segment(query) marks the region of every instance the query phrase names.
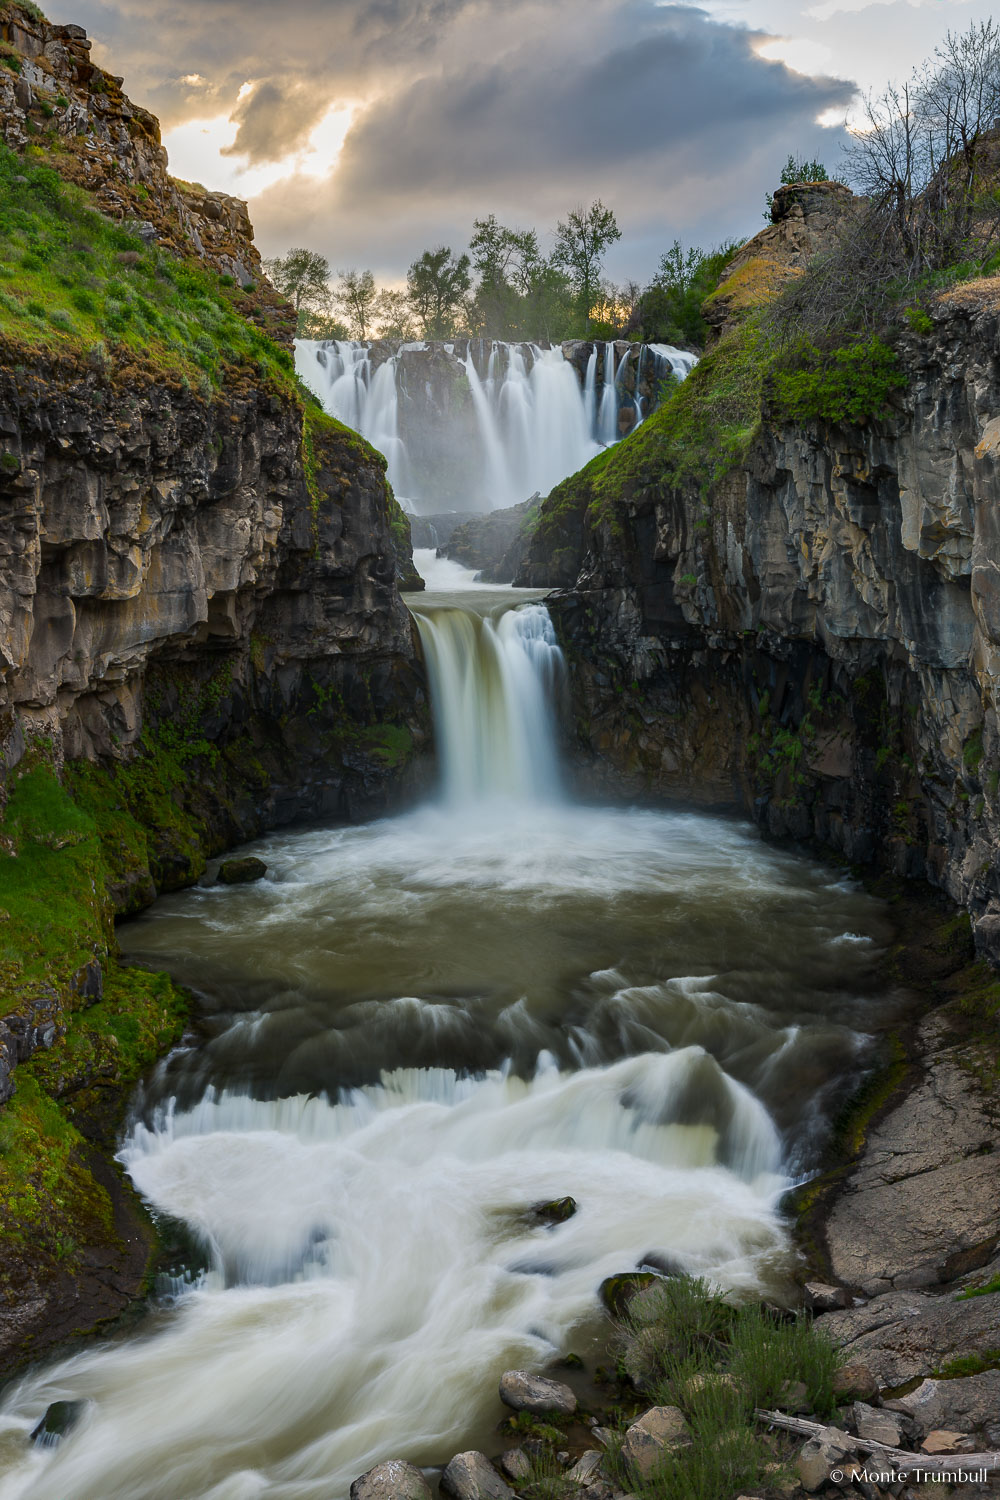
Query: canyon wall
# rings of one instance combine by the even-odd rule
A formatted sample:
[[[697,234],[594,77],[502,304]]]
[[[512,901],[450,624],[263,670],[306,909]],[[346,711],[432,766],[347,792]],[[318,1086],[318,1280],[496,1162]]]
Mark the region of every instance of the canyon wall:
[[[926,877],[971,911],[978,946],[1000,959],[1000,743],[996,711],[1000,653],[1000,280],[964,283],[936,301],[927,333],[906,332],[897,344],[905,383],[885,421],[790,424],[769,407],[746,461],[713,486],[666,483],[652,467],[626,484],[612,506],[596,505],[586,471],[549,498],[518,582],[560,586],[553,608],[572,663],[576,711],[575,739],[591,782],[608,789],[744,809],[772,834],[814,840],[854,862],[880,864],[906,876]]]

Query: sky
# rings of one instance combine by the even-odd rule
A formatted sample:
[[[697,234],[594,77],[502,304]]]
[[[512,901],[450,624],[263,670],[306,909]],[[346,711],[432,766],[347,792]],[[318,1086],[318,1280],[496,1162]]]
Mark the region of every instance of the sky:
[[[127,94],[159,115],[174,174],[248,199],[259,248],[268,256],[302,244],[326,254],[333,268],[371,268],[380,283],[399,285],[411,260],[431,246],[466,249],[474,219],[493,212],[503,224],[538,228],[544,248],[567,210],[598,198],[615,211],[623,236],[607,257],[607,275],[646,281],[673,240],[706,246],[749,236],[762,226],[764,201],[788,155],[822,160],[836,177],[847,120],[861,90],[879,88],[923,61],[948,29],[961,30],[990,13],[978,0],[713,0],[698,6],[650,0],[66,0],[62,6],[49,2],[51,19],[85,25],[101,65],[124,77]]]

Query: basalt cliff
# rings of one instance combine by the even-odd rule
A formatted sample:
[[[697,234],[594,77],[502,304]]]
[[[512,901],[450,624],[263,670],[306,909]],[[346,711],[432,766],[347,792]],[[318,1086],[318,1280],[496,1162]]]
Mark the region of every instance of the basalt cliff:
[[[743,457],[722,475],[680,474],[669,409],[544,501],[517,582],[557,586],[553,608],[570,655],[576,707],[575,739],[592,784],[746,810],[771,834],[813,841],[859,865],[876,864],[903,876],[925,878],[970,911],[979,950],[1000,958],[1000,730],[997,718],[1000,647],[1000,278],[978,278],[937,297],[917,330],[907,327],[894,340],[898,372],[888,409],[876,420],[791,422],[765,391],[762,417]],[[741,253],[708,314],[723,323],[755,274],[769,278],[821,241],[837,197],[851,210],[846,189],[825,185],[808,193],[786,190],[784,238],[772,227]]]

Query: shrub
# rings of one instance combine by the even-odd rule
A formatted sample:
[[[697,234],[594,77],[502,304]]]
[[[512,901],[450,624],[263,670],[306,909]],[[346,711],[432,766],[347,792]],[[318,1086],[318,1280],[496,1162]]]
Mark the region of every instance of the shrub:
[[[796,421],[821,420],[830,422],[859,421],[884,417],[889,412],[892,393],[905,385],[897,354],[876,335],[866,341],[824,352],[809,344],[800,347],[795,367],[778,369],[773,378],[774,402],[779,411]]]

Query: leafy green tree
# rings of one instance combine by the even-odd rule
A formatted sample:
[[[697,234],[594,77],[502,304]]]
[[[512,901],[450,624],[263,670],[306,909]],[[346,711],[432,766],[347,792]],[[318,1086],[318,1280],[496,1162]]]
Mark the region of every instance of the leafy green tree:
[[[329,261],[321,254],[303,247],[289,249],[285,256],[266,259],[263,263],[265,271],[275,288],[293,303],[298,317],[298,334],[305,337],[318,336],[306,331],[311,320],[330,318],[332,299]]]
[[[472,284],[470,257],[466,253],[456,258],[449,247],[442,246],[425,252],[409,268],[407,274],[407,296],[409,304],[426,338],[442,338],[454,331],[458,311]]]
[[[383,289],[378,292],[373,307],[373,317],[380,339],[408,340],[413,338],[416,330],[414,320],[407,293],[401,290]]]
[[[613,210],[606,208],[600,200],[595,200],[588,209],[580,205],[569,213],[566,219],[557,223],[552,263],[566,272],[578,296],[583,316],[585,334],[589,334],[591,312],[600,289],[601,272],[607,248],[622,237]]]
[[[333,302],[345,315],[352,337],[359,340],[369,339],[377,293],[374,275],[371,270],[358,271],[351,268],[337,272],[339,279]]]
[[[709,251],[696,247],[684,248],[676,238],[669,250],[662,255],[656,275],[639,299],[631,329],[645,340],[685,346],[704,346],[709,328],[701,313],[702,304],[718,284],[722,270],[740,244],[735,240]]]

